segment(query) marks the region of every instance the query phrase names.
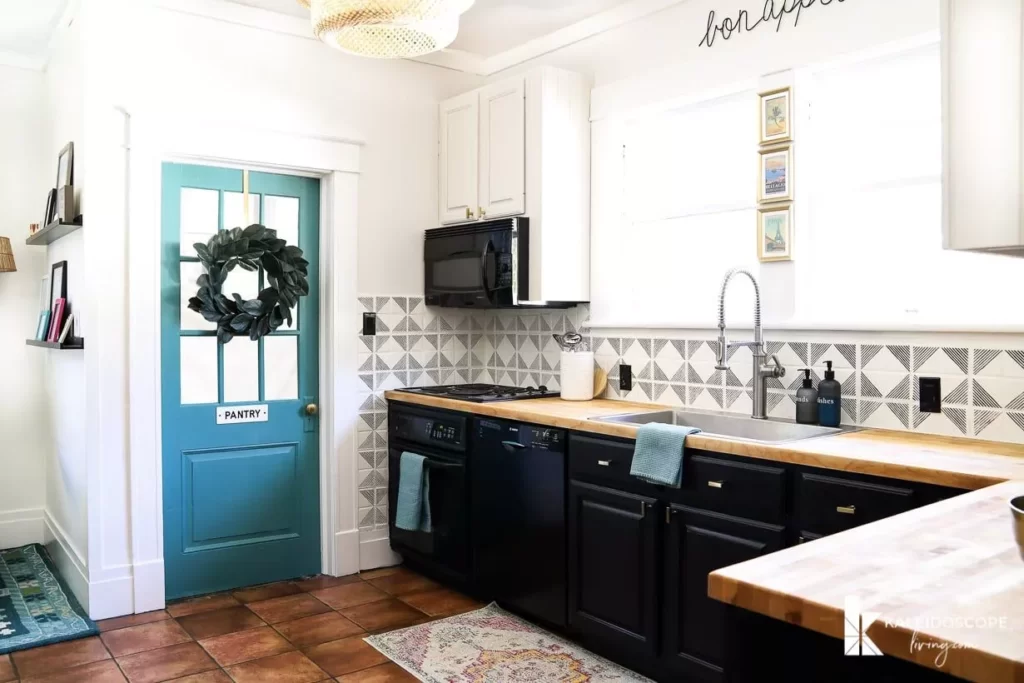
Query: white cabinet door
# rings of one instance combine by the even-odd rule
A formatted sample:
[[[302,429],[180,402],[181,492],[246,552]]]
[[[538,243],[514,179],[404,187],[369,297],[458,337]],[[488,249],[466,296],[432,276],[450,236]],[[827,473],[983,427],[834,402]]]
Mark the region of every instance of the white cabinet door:
[[[439,201],[440,223],[445,224],[465,222],[478,219],[478,170],[479,166],[478,145],[479,100],[477,91],[440,103],[440,153],[439,182],[440,194]]]
[[[525,80],[520,77],[489,86],[480,90],[480,166],[479,195],[481,212],[485,218],[522,214],[525,210]]]

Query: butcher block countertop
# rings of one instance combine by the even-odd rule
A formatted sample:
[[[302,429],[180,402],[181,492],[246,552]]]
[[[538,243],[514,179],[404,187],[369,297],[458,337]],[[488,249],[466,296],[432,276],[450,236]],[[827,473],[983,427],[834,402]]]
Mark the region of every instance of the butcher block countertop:
[[[830,469],[964,489],[978,489],[1014,479],[1024,480],[1024,446],[881,430],[865,430],[780,445],[770,445],[730,440],[706,435],[695,435],[688,438],[687,445],[693,448],[785,463]],[[664,406],[597,399],[587,402],[572,402],[559,399],[537,399],[481,404],[389,390],[386,395],[387,400],[616,437],[635,438],[638,427],[634,425],[597,422],[590,418],[672,409]]]
[[[718,600],[837,638],[844,638],[844,609],[848,595],[860,599],[860,614],[881,614],[866,633],[883,653],[980,683],[1016,683],[1024,681],[1024,561],[1014,541],[1008,500],[1024,494],[1024,481],[1003,483],[714,572],[709,576],[709,595]]]
[[[871,429],[775,446],[727,440],[705,435],[689,436],[687,446],[722,453],[972,490],[966,494],[714,572],[709,577],[709,595],[714,599],[840,639],[844,638],[844,608],[848,595],[861,600],[860,612],[882,614],[866,634],[883,653],[980,683],[1024,683],[1024,563],[1013,538],[1009,500],[1024,493],[1024,446]],[[579,403],[546,399],[477,404],[398,392],[386,392],[389,400],[617,437],[636,438],[637,426],[595,422],[589,418],[668,409],[662,406],[602,400]]]

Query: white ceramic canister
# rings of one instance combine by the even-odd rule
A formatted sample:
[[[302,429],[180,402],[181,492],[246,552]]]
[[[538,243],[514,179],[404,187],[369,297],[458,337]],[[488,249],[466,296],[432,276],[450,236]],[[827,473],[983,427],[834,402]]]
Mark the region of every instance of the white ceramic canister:
[[[588,401],[594,398],[594,354],[590,352],[572,352],[562,351],[561,356],[561,370],[560,383],[561,399],[575,401]]]

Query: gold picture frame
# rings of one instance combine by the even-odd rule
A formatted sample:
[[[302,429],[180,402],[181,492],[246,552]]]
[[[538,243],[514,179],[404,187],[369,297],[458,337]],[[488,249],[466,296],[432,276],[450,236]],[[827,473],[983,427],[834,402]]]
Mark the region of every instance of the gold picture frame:
[[[779,143],[789,142],[793,141],[792,98],[792,87],[787,87],[765,92],[759,94],[759,105],[758,112],[759,144],[764,145],[771,145]]]
[[[791,201],[795,200],[794,183],[794,172],[793,165],[794,159],[793,148],[791,144],[787,144],[758,150],[758,184],[757,197],[759,203],[774,203]]]
[[[794,211],[794,203],[759,208],[758,213],[757,240],[759,261],[763,263],[772,262],[789,261],[793,260]]]

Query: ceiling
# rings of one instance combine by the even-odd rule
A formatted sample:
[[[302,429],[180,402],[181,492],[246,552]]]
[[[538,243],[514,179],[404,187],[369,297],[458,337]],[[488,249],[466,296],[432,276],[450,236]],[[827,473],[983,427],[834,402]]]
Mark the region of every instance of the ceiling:
[[[483,58],[488,58],[568,26],[613,7],[623,4],[626,0],[475,0],[474,6],[463,15],[459,35],[451,48],[472,53]],[[296,16],[308,16],[308,10],[300,6],[296,0],[230,0],[237,3]]]
[[[29,62],[45,62],[51,38],[70,0],[31,0],[31,2],[0,2],[0,53]]]

